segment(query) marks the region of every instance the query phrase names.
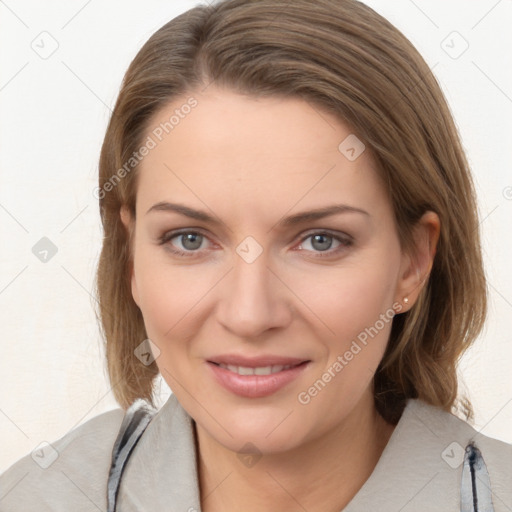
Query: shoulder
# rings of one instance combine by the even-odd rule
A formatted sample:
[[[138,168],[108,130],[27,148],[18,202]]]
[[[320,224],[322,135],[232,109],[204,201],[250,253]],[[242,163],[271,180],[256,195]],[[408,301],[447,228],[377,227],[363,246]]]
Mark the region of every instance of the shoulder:
[[[435,510],[461,510],[461,503],[473,498],[472,467],[479,471],[476,477],[485,476],[477,484],[476,494],[485,503],[489,503],[489,491],[495,512],[504,512],[512,509],[512,446],[479,433],[467,422],[448,412],[417,399],[409,399],[400,419],[372,474],[352,501],[346,508],[346,512],[358,512],[362,510],[376,510],[395,512],[399,510],[414,510],[418,512],[431,512]],[[482,472],[482,460],[486,467]],[[474,510],[471,506],[462,510]]]
[[[512,445],[487,436],[478,431],[467,422],[454,415],[439,408],[427,404],[419,400],[410,400],[407,409],[409,422],[416,425],[418,431],[423,427],[427,428],[431,433],[429,446],[449,467],[458,470],[461,474],[464,461],[469,455],[469,447],[475,447],[481,455],[482,460],[489,477],[495,510],[501,510],[505,503],[509,508],[512,504]]]
[[[2,512],[42,510],[72,510],[76,512],[106,509],[106,489],[112,454],[112,449],[124,417],[124,410],[116,409],[97,416],[71,431],[57,441],[49,443],[22,458],[0,476],[0,503]]]
[[[448,438],[474,444],[485,454],[491,459],[498,455],[501,459],[512,458],[512,444],[507,443],[487,436],[478,431],[466,421],[448,412],[417,399],[409,400],[406,410],[408,412],[409,422],[416,420],[432,430],[443,441]],[[508,465],[504,465],[506,469],[512,469],[512,460],[510,460]]]

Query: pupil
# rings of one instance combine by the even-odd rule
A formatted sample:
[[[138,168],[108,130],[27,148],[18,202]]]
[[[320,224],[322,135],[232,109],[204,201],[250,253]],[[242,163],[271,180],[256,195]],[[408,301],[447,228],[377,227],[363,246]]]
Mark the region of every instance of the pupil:
[[[323,235],[314,235],[313,238],[312,244],[315,249],[322,251],[329,249],[332,244],[332,237],[327,236]],[[319,241],[319,245],[315,243]]]
[[[190,233],[191,234],[182,235],[182,241],[183,245],[185,248],[190,250],[197,249],[201,246],[201,244],[202,238],[201,240],[202,235]]]

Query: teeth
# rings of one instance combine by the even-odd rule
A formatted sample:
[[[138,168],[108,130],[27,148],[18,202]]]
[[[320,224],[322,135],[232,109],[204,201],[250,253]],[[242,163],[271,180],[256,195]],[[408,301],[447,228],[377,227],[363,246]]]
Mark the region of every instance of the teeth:
[[[272,367],[268,366],[266,367],[260,367],[254,368],[254,374],[257,375],[268,375],[272,373]]]
[[[241,366],[237,368],[238,374],[243,375],[254,375],[256,369],[247,367],[241,367]]]
[[[277,365],[261,367],[257,367],[253,368],[240,366],[228,365],[222,363],[218,363],[220,367],[241,375],[268,375],[280,372],[284,370],[288,369],[292,367],[292,365]]]

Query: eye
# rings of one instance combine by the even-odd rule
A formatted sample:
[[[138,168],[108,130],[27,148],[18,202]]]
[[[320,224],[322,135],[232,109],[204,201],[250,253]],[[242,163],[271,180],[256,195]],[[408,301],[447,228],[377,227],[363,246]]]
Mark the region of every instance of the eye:
[[[194,256],[199,253],[204,249],[208,242],[208,239],[201,233],[194,231],[184,231],[180,232],[170,232],[166,233],[159,239],[159,243],[166,246],[166,248],[172,252],[181,256]]]
[[[334,235],[330,233],[322,231],[323,232],[318,232],[312,233],[303,238],[299,247],[299,249],[304,249],[307,251],[317,253],[315,256],[323,257],[324,256],[331,256],[349,247],[353,244],[353,240],[347,236]]]

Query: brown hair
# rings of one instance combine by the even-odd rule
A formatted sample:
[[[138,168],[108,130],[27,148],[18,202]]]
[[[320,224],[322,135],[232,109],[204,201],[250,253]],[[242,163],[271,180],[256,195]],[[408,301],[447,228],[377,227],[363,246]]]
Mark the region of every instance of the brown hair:
[[[396,422],[407,398],[418,398],[449,411],[457,404],[457,362],[464,350],[474,341],[482,329],[486,314],[487,300],[474,187],[467,162],[449,108],[437,82],[427,64],[404,35],[371,8],[355,0],[225,0],[211,6],[197,6],[167,23],[148,40],[128,68],[103,142],[99,167],[100,207],[104,238],[97,276],[101,320],[106,341],[108,368],[115,397],[125,409],[138,397],[152,401],[153,382],[158,370],[155,364],[143,365],[133,352],[146,337],[142,314],[133,300],[130,285],[130,237],[120,220],[120,206],[126,204],[135,215],[136,165],[128,170],[126,164],[144,141],[152,117],[175,98],[213,83],[247,94],[267,96],[299,97],[332,113],[350,126],[371,152],[394,209],[400,242],[405,251],[413,247],[412,229],[422,214],[429,210],[439,214],[441,231],[431,273],[415,304],[408,312],[394,316],[388,347],[374,378],[374,392],[377,408],[388,421]],[[461,402],[468,417],[471,413],[469,402]]]

